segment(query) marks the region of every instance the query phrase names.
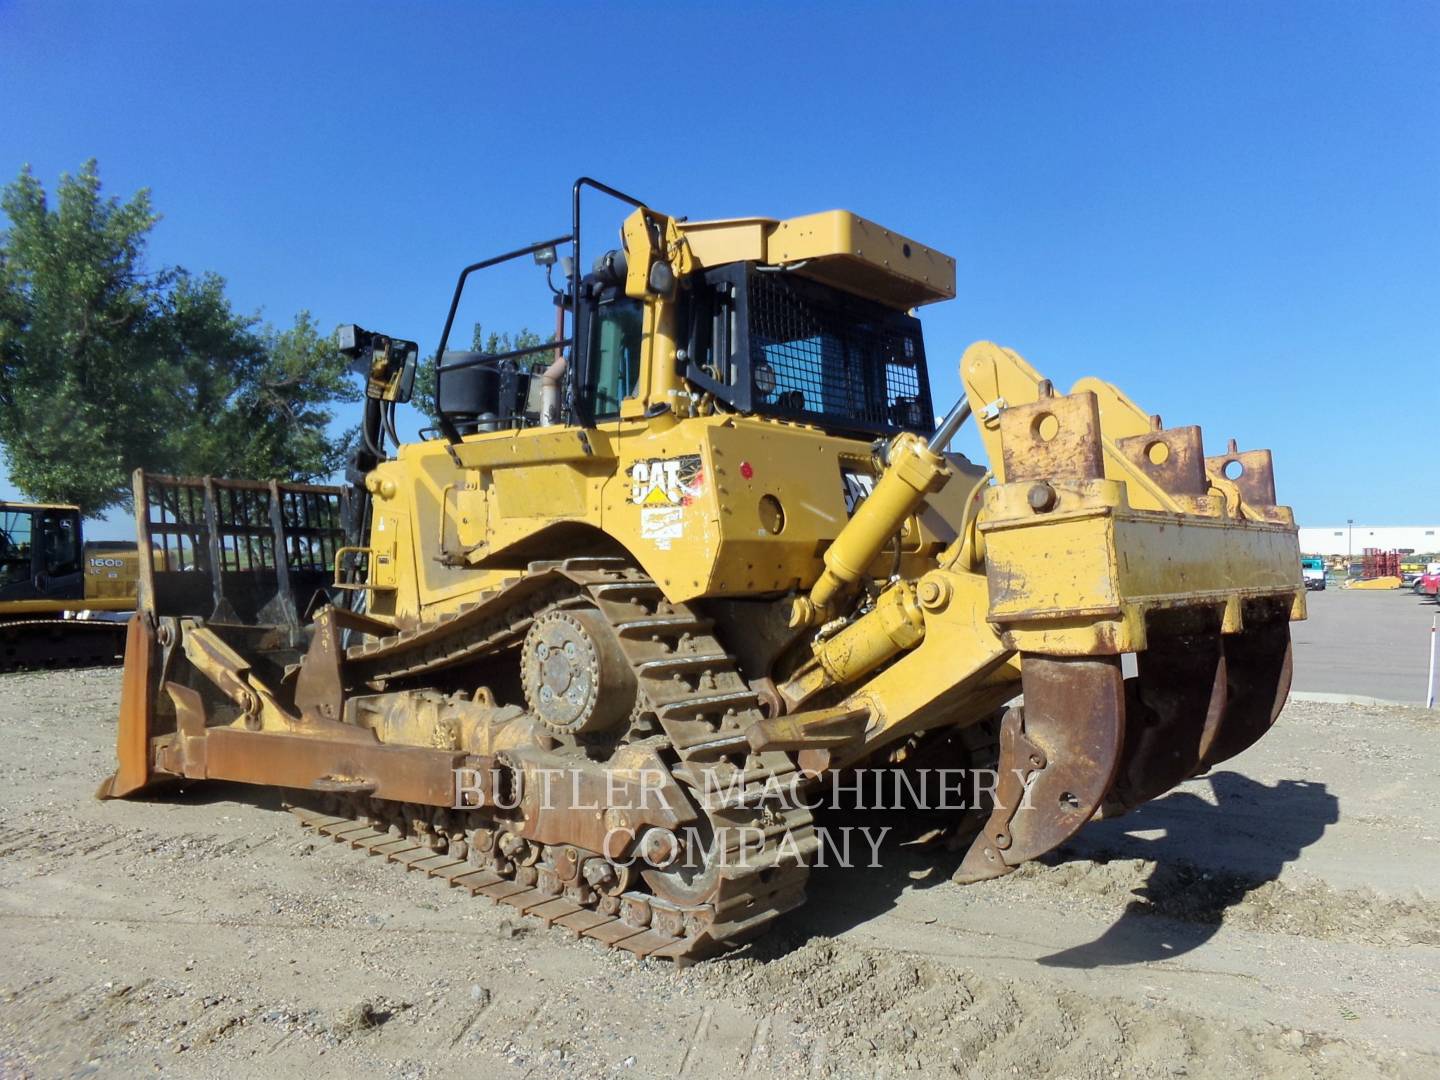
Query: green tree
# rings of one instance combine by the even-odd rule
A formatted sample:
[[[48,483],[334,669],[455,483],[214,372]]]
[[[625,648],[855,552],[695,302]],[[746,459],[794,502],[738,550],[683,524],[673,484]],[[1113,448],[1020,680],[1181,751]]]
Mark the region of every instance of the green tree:
[[[357,436],[355,427],[338,437],[330,434],[334,403],[359,401],[363,394],[332,334],[322,336],[309,312],[301,311],[290,328],[281,330],[232,314],[225,299],[222,280],[210,274],[200,279],[183,279],[168,297],[162,324],[172,336],[161,352],[178,360],[161,368],[171,380],[165,394],[172,407],[207,421],[179,426],[170,434],[166,452],[186,473],[226,475],[257,479],[321,479],[341,470]]]
[[[128,502],[130,472],[137,467],[183,474],[215,473],[263,479],[320,478],[332,474],[342,461],[353,434],[331,435],[332,405],[360,397],[333,339],[320,336],[310,315],[302,311],[291,328],[279,330],[231,310],[222,277],[171,267],[150,271],[143,264],[147,239],[158,219],[145,190],[126,201],[104,196],[93,160],[76,176],[62,175],[53,208],[40,182],[26,169],[0,196],[9,227],[0,237],[0,440],[12,482],[30,498],[77,503],[88,516]]]
[[[555,339],[543,337],[525,327],[513,335],[509,333],[483,332],[481,324],[475,323],[473,327],[471,350],[488,354],[498,354],[540,345]],[[436,357],[432,354],[424,359],[417,369],[412,400],[414,406],[424,412],[433,426],[439,420],[435,397],[436,375]],[[518,358],[518,364],[523,368],[544,368],[552,362],[551,353],[538,353],[531,356]]]

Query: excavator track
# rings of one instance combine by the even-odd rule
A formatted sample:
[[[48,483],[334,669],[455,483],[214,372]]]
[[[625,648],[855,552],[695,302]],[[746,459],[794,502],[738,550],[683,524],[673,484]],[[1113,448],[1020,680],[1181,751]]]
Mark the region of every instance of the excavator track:
[[[0,621],[0,673],[18,671],[114,665],[123,659],[126,625],[106,620],[50,619],[21,619]]]
[[[788,798],[799,771],[792,754],[751,751],[745,734],[761,716],[758,697],[745,682],[707,619],[686,605],[670,603],[654,581],[622,559],[575,559],[533,564],[526,575],[442,620],[346,650],[370,683],[381,685],[496,655],[523,636],[537,614],[554,609],[590,608],[599,612],[613,632],[638,684],[630,737],[656,728],[672,775],[690,793],[712,837],[700,883],[677,883],[655,869],[636,874],[614,863],[590,876],[613,887],[595,887],[570,868],[604,857],[569,845],[505,844],[506,822],[481,810],[461,811],[407,806],[362,795],[331,795],[324,805],[295,806],[301,824],[339,842],[515,908],[523,914],[637,955],[688,962],[755,937],[780,915],[802,903],[809,859],[818,845],[810,813]]]

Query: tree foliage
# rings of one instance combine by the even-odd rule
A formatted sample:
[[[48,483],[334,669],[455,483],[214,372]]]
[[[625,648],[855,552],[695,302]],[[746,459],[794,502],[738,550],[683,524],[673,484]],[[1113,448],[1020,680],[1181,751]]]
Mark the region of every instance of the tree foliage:
[[[145,190],[126,201],[104,196],[93,160],[74,176],[61,176],[54,207],[28,167],[0,196],[9,227],[0,237],[0,438],[12,482],[32,499],[77,503],[88,516],[128,501],[130,471],[137,467],[180,474],[217,474],[264,479],[323,478],[340,467],[353,435],[330,435],[333,405],[361,395],[332,339],[321,335],[308,312],[300,312],[291,328],[280,330],[232,310],[222,277],[171,267],[148,271],[143,261],[148,237],[158,219]]]
[[[553,339],[544,337],[524,327],[512,335],[507,332],[484,332],[480,323],[475,323],[473,327],[471,350],[488,354],[498,354],[541,345]],[[435,399],[436,377],[436,357],[432,354],[421,363],[416,372],[412,404],[426,414],[431,424],[438,424],[439,417]],[[526,368],[548,366],[552,359],[550,353],[541,353],[519,359],[520,366]]]

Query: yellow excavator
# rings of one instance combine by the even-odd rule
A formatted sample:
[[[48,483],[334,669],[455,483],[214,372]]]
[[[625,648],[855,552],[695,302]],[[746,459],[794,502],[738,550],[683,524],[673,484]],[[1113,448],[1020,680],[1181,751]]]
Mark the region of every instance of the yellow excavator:
[[[136,475],[141,604],[128,630],[116,770],[99,794],[134,798],[163,785],[216,779],[283,788],[303,824],[336,841],[635,955],[689,961],[752,938],[804,899],[806,876],[822,847],[816,808],[866,770],[935,770],[987,776],[951,831],[965,845],[956,880],[993,878],[1056,847],[1098,815],[1119,814],[1242,752],[1270,729],[1289,691],[1291,620],[1305,617],[1294,516],[1277,502],[1268,450],[1206,452],[1197,426],[1167,426],[1108,383],[1087,377],[1063,394],[1012,350],[980,342],[959,361],[964,396],[937,421],[918,307],[954,297],[955,260],[853,213],[689,222],[584,177],[573,187],[570,232],[463,268],[440,336],[436,431],[395,448],[394,407],[409,397],[418,346],[352,326],[341,333],[367,380],[364,445],[343,488]],[[464,291],[485,269],[532,258],[543,269],[558,320],[555,341],[498,355],[445,350]],[[583,269],[581,195],[625,203],[620,242]],[[949,448],[962,424],[974,424],[987,460],[976,465]]]
[[[82,516],[76,506],[0,501],[0,672],[31,668],[114,664],[123,654],[126,621],[136,608],[138,573],[136,545],[128,542],[84,541]]]

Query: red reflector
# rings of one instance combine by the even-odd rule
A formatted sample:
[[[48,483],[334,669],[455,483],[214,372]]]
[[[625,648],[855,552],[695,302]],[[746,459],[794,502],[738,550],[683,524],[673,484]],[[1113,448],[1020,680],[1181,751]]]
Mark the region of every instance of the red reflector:
[[[742,477],[748,480],[752,478],[754,474],[754,470],[751,464],[747,461],[742,461],[739,466],[739,470]]]

